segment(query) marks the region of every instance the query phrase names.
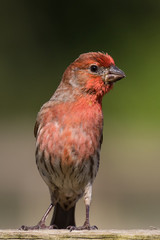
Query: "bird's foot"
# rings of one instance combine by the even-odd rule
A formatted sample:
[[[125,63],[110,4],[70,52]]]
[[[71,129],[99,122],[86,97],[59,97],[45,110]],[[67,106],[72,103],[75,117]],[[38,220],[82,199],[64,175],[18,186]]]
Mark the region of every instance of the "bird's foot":
[[[75,226],[68,226],[67,229],[71,230],[69,231],[78,230],[96,230],[99,228],[96,226],[90,226],[90,224],[84,223],[84,225],[82,226],[77,227]]]
[[[55,225],[46,226],[45,223],[46,220],[49,214],[53,207],[53,206],[52,202],[49,207],[45,213],[42,218],[37,225],[33,226],[27,226],[23,225],[18,229],[21,230],[25,230],[25,231],[30,230],[34,230],[45,229],[43,230],[48,229],[55,229],[59,228]]]
[[[23,225],[18,229],[21,230],[27,231],[30,230],[37,230],[42,229],[40,230],[51,229],[55,229],[59,228],[55,225],[46,226],[43,222],[40,221],[37,225],[33,226],[27,226]]]

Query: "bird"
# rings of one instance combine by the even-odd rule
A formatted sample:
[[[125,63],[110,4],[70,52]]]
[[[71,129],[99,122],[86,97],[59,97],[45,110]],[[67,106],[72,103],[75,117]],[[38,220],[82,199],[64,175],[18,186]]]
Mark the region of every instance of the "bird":
[[[103,123],[102,100],[105,94],[109,92],[113,87],[114,83],[125,77],[125,73],[115,65],[113,58],[108,53],[96,52],[89,52],[82,54],[66,68],[61,81],[58,87],[51,98],[43,105],[38,113],[35,125],[34,132],[36,139],[36,152],[35,154],[37,167],[41,176],[47,185],[49,189],[51,200],[51,204],[38,224],[34,226],[21,226],[20,230],[47,229],[54,229],[52,228],[75,230],[90,230],[98,228],[90,225],[89,215],[92,196],[92,186],[98,171],[99,166],[101,145],[103,140]],[[85,221],[83,225],[77,227],[75,221],[75,207],[78,200],[83,197],[84,198],[85,208]],[[54,212],[49,226],[46,226],[45,221],[54,206]]]

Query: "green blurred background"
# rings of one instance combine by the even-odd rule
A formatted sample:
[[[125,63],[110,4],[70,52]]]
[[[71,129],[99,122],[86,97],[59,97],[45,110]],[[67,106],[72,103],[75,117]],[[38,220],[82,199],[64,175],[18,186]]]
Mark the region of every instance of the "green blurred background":
[[[127,77],[115,85],[114,89],[103,99],[104,123],[104,140],[102,149],[100,169],[93,188],[93,200],[91,210],[91,223],[96,225],[100,228],[147,228],[151,225],[160,227],[160,149],[159,145],[160,139],[160,59],[160,0],[137,0],[87,1],[21,0],[0,0],[0,116],[0,158],[1,162],[0,173],[0,228],[19,228],[22,224],[31,225],[36,224],[50,203],[48,189],[37,171],[34,157],[35,143],[33,135],[33,129],[37,113],[41,105],[50,98],[58,85],[65,68],[82,53],[90,51],[101,51],[108,52],[114,59],[118,67],[124,71]],[[85,215],[83,201],[78,202],[76,217],[78,225],[83,223]]]

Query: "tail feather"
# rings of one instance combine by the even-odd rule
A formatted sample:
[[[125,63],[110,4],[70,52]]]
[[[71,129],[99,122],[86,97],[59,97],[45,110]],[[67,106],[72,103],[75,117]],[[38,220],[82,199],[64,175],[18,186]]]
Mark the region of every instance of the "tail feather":
[[[51,221],[51,225],[55,225],[60,229],[65,229],[69,226],[73,226],[77,225],[75,223],[75,206],[71,208],[67,211],[65,211],[65,210],[61,208],[61,206],[57,203],[54,208],[54,211],[53,216]]]

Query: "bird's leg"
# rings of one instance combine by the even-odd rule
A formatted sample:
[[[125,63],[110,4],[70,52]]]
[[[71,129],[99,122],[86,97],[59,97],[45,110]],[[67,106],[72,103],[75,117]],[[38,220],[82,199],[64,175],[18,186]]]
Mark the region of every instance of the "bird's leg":
[[[92,226],[90,226],[89,219],[89,214],[90,206],[86,206],[86,220],[83,226],[84,229],[93,230],[98,229],[98,227],[94,225]]]
[[[78,227],[72,226],[68,226],[67,229],[71,230],[69,231],[76,230],[92,230],[99,229],[95,226],[90,226],[89,217],[90,206],[91,202],[92,192],[92,185],[90,182],[86,187],[85,189],[84,198],[86,209],[86,218],[84,223],[83,226]]]
[[[97,226],[90,226],[89,217],[90,206],[88,205],[86,205],[86,219],[83,225],[83,226],[77,228],[80,230],[93,230],[98,229]]]
[[[49,214],[53,207],[53,206],[52,202],[49,207],[41,219],[38,223],[37,225],[33,226],[26,226],[22,225],[19,229],[20,230],[31,230],[46,229],[51,229],[58,228],[54,225],[47,226],[46,227],[45,222]]]

